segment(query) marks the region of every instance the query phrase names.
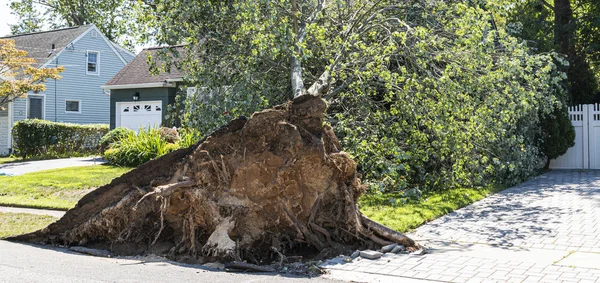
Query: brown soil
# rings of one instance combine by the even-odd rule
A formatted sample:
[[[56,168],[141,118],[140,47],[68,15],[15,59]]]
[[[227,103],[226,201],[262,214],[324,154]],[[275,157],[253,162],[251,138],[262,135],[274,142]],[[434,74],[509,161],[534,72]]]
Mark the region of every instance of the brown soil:
[[[147,163],[86,195],[63,218],[40,231],[16,237],[15,240],[71,245],[104,246],[119,254],[152,253],[166,255],[173,259],[239,260],[261,263],[280,258],[304,247],[311,247],[322,253],[350,247],[376,247],[395,242],[410,248],[418,248],[412,240],[364,217],[357,208],[357,200],[364,190],[356,174],[356,163],[343,151],[330,126],[322,126],[327,103],[319,98],[305,95],[289,103],[253,114],[251,118],[237,118],[190,148],[179,150]]]

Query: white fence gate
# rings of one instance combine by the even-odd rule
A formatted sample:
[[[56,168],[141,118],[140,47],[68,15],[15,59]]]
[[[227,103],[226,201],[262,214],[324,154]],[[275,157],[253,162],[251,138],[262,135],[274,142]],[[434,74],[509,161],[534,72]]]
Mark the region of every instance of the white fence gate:
[[[575,145],[569,149],[565,154],[555,159],[550,161],[550,168],[557,169],[600,169],[600,104],[589,104],[585,105],[580,105],[569,107],[569,116],[575,129],[576,136],[575,139]]]

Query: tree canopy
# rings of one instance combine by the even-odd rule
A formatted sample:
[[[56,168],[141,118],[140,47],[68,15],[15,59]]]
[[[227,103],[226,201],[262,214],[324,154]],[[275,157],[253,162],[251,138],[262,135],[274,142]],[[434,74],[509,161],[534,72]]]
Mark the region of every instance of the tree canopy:
[[[511,10],[510,20],[513,34],[528,41],[529,45],[537,52],[546,52],[555,51],[564,55],[570,63],[564,68],[568,76],[567,84],[571,104],[590,103],[600,102],[600,92],[598,81],[600,74],[600,0],[580,0],[576,1],[564,0],[547,1],[543,0],[525,0],[523,1],[516,1]]]
[[[329,101],[330,120],[345,146],[358,160],[365,177],[373,186],[400,190],[407,184],[429,188],[468,185],[483,185],[492,182],[514,182],[534,172],[543,154],[540,147],[541,132],[540,119],[564,104],[562,81],[567,77],[559,70],[565,59],[553,53],[533,53],[524,42],[508,34],[506,12],[508,3],[493,1],[450,2],[446,1],[303,1],[297,0],[261,1],[202,1],[186,3],[160,0],[147,2],[150,13],[143,19],[153,23],[157,41],[166,44],[187,43],[187,52],[180,54],[188,81],[206,89],[187,101],[187,106],[179,112],[184,125],[207,132],[229,119],[288,99],[295,95],[299,85],[305,85],[301,93],[321,95]]]
[[[46,79],[60,79],[59,73],[64,71],[64,67],[52,68],[37,68],[31,65],[35,64],[35,59],[26,57],[28,52],[16,48],[13,40],[4,39],[0,39],[0,110],[10,102],[17,98],[25,96],[29,91],[38,92],[45,90],[45,84]]]
[[[123,44],[132,47],[134,43],[125,35],[133,35],[135,31],[142,27],[136,26],[135,30],[130,27],[135,23],[130,21],[135,10],[135,1],[115,0],[79,0],[75,1],[67,0],[15,0],[10,5],[13,14],[17,16],[18,20],[17,24],[11,26],[11,30],[13,35],[40,31],[45,28],[55,29],[65,27],[70,27],[91,24],[95,24],[106,37],[112,41],[118,41]]]

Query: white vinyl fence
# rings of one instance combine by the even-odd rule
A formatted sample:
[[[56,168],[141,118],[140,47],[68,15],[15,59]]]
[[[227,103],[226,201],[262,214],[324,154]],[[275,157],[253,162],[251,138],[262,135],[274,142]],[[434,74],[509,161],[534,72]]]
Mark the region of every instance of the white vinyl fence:
[[[575,145],[569,149],[565,154],[555,159],[550,161],[550,168],[557,169],[600,169],[600,104],[589,104],[585,105],[580,105],[569,107],[569,117],[575,129],[576,136],[575,139]]]

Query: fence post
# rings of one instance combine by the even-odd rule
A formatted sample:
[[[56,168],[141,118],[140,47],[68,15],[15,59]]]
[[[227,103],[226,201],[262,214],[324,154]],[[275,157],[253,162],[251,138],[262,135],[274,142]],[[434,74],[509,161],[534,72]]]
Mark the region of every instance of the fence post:
[[[593,112],[593,106],[595,106],[591,104],[582,105],[583,115],[583,125],[582,129],[583,135],[582,139],[583,143],[583,169],[589,169],[590,165],[589,154],[590,156],[589,141],[590,135],[589,131],[589,127],[590,123],[588,122],[594,117],[589,117]]]

